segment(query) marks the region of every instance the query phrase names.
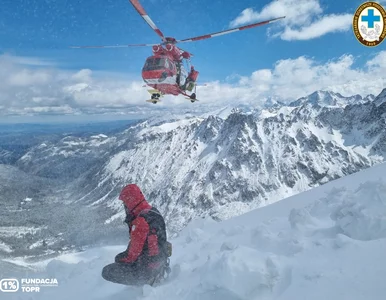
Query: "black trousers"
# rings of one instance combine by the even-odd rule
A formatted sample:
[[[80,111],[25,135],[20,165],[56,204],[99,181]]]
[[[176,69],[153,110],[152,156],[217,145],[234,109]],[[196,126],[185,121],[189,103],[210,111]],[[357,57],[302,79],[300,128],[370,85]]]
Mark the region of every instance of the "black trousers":
[[[102,271],[102,277],[106,280],[115,283],[127,285],[131,285],[135,286],[142,285],[149,283],[154,276],[153,272],[145,268],[140,270],[136,265],[132,264],[120,263],[113,263],[104,267]]]

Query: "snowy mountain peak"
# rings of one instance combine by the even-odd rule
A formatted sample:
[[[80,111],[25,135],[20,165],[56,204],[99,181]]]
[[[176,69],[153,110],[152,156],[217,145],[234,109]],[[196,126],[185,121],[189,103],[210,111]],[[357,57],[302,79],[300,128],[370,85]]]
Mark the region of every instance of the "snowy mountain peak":
[[[372,94],[365,97],[363,97],[360,95],[355,95],[347,97],[343,96],[339,93],[337,93],[330,91],[317,91],[307,96],[300,98],[288,105],[294,107],[301,106],[305,104],[309,104],[313,106],[326,107],[344,107],[350,104],[361,104],[370,101],[375,98]]]
[[[371,101],[375,101],[374,100],[376,97],[372,94],[368,95],[364,98],[365,103],[366,102]]]
[[[307,97],[309,102],[313,104],[322,104],[326,105],[335,106],[337,103],[337,99],[341,99],[344,98],[343,96],[337,93],[330,92],[324,91],[316,91]]]
[[[286,106],[285,105],[281,100],[279,97],[269,97],[265,99],[264,100],[264,107],[267,108],[272,108],[270,107],[277,108],[282,106]]]
[[[378,106],[379,106],[384,103],[386,102],[386,88],[374,99],[374,103]]]

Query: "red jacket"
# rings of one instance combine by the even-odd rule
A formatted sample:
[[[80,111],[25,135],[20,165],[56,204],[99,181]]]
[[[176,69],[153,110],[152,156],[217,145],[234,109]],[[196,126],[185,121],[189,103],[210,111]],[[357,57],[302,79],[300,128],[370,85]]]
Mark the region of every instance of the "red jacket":
[[[123,189],[119,197],[125,204],[132,216],[132,219],[129,224],[130,242],[127,251],[127,256],[121,259],[120,262],[131,263],[136,262],[146,247],[148,255],[157,255],[159,252],[157,238],[150,234],[150,227],[145,218],[138,214],[143,214],[150,210],[153,207],[146,201],[144,196],[138,186],[134,184],[130,184]]]

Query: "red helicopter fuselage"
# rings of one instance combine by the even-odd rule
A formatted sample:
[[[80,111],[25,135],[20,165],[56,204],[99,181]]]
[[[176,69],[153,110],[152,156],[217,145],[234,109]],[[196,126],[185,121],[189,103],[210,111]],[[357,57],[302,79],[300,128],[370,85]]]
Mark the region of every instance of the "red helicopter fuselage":
[[[162,45],[156,45],[152,47],[153,55],[147,58],[142,70],[142,77],[145,83],[148,85],[164,94],[178,95],[185,91],[182,87],[187,77],[192,81],[196,81],[198,76],[198,72],[194,70],[188,75],[183,68],[181,60],[190,58],[190,54],[187,52],[180,49],[172,44],[166,44],[164,48]]]
[[[177,85],[178,65],[182,59],[180,59],[181,55],[177,47],[170,44],[167,44],[165,48],[161,45],[153,46],[153,55],[147,58],[145,63],[142,69],[142,77],[145,83],[153,88],[158,90],[163,93],[166,94],[178,95],[180,90],[178,83]]]

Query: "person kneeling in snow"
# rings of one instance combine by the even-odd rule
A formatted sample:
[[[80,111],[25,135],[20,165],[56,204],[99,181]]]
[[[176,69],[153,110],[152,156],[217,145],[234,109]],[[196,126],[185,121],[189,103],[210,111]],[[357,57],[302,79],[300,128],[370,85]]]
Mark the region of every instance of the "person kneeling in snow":
[[[129,225],[130,242],[126,250],[115,257],[115,262],[104,267],[102,273],[102,277],[106,280],[116,283],[130,285],[134,285],[153,284],[161,281],[166,274],[170,273],[169,258],[171,255],[171,244],[167,241],[166,228],[164,219],[157,209],[151,206],[146,200],[138,185],[130,184],[123,188],[120,194],[119,199],[123,201],[126,214],[125,222]]]

